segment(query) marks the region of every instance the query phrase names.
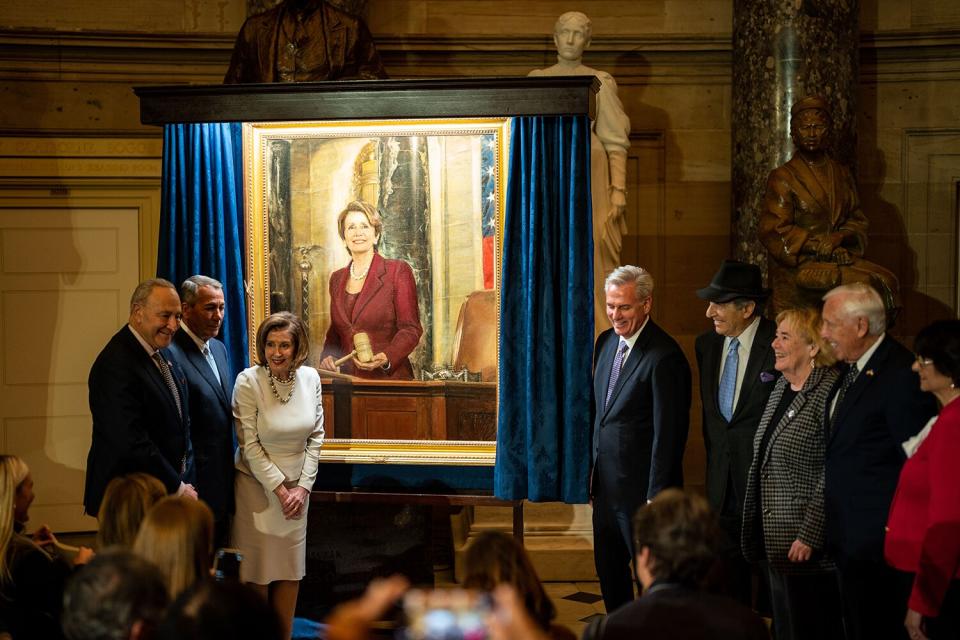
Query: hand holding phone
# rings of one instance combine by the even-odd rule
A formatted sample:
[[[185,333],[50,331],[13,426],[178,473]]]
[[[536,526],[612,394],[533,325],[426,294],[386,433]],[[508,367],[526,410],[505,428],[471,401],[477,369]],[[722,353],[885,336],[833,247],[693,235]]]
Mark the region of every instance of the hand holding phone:
[[[219,548],[215,555],[213,570],[214,579],[218,581],[239,581],[240,575],[240,568],[243,558],[242,554],[238,549],[230,548]]]
[[[491,610],[491,600],[488,593],[470,590],[458,589],[416,590],[408,591],[403,602],[403,608],[407,621],[407,625],[403,632],[405,640],[484,640],[489,637],[487,626],[487,618]]]

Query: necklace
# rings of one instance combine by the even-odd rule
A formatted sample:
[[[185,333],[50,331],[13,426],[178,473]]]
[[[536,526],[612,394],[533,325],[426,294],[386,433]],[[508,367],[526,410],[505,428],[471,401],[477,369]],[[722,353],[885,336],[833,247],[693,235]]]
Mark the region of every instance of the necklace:
[[[287,404],[294,395],[295,387],[291,387],[289,394],[285,398],[281,397],[275,383],[285,384],[289,384],[295,381],[296,375],[296,370],[292,370],[286,379],[278,378],[274,376],[268,367],[265,367],[270,387],[275,398],[282,404]]]
[[[352,279],[357,280],[363,280],[367,275],[370,269],[372,263],[367,265],[366,269],[364,269],[362,273],[358,274],[355,271],[355,262],[351,261],[350,266],[350,275]]]

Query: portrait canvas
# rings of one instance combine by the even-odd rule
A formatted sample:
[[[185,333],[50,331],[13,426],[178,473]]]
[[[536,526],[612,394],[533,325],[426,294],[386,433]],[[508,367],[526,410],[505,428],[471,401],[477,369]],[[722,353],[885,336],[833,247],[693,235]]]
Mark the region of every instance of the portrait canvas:
[[[412,287],[404,292],[403,313],[418,320],[422,331],[407,355],[409,368],[375,381],[334,376],[328,386],[330,413],[337,414],[328,435],[353,451],[361,446],[429,454],[446,441],[469,447],[471,442],[490,447],[495,439],[497,352],[498,248],[506,186],[503,166],[508,133],[507,118],[372,122],[244,123],[244,150],[248,243],[248,312],[251,343],[261,320],[271,313],[284,310],[301,316],[309,328],[312,366],[318,366],[323,352],[347,355],[354,345],[338,343],[338,329],[343,333],[342,289],[352,256],[341,236],[338,216],[351,202],[373,207],[383,223],[375,250],[392,271],[412,274]],[[384,298],[396,294],[387,288],[367,292],[367,282],[350,311],[401,304]],[[361,325],[364,311],[352,316],[359,326],[346,327],[390,339],[389,328]],[[412,402],[408,417],[400,408],[405,400]],[[491,400],[482,408],[481,395]]]

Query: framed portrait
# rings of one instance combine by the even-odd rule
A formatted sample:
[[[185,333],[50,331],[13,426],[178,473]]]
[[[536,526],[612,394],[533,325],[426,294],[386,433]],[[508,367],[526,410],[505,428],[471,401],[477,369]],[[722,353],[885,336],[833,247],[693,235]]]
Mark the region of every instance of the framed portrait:
[[[440,119],[244,123],[243,128],[250,355],[254,362],[256,329],[269,314],[285,310],[300,316],[309,328],[310,364],[321,371],[326,433],[321,461],[363,463],[493,465],[496,443],[500,242],[506,187],[505,159],[509,132],[509,118],[444,118]],[[352,262],[369,262],[369,248],[349,235],[365,223],[376,254],[363,273]]]

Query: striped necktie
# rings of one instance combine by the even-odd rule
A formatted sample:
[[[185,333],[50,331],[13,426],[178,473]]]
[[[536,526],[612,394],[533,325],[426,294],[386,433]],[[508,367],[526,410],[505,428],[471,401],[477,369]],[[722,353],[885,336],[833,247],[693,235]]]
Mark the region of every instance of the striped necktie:
[[[179,415],[182,421],[182,411],[180,395],[172,375],[169,365],[159,352],[155,352],[152,357],[159,367],[162,376],[165,383],[172,395]]]
[[[613,363],[605,399],[604,408],[606,408],[610,401],[621,371],[624,359],[628,346],[626,342],[621,340],[618,347]]]

